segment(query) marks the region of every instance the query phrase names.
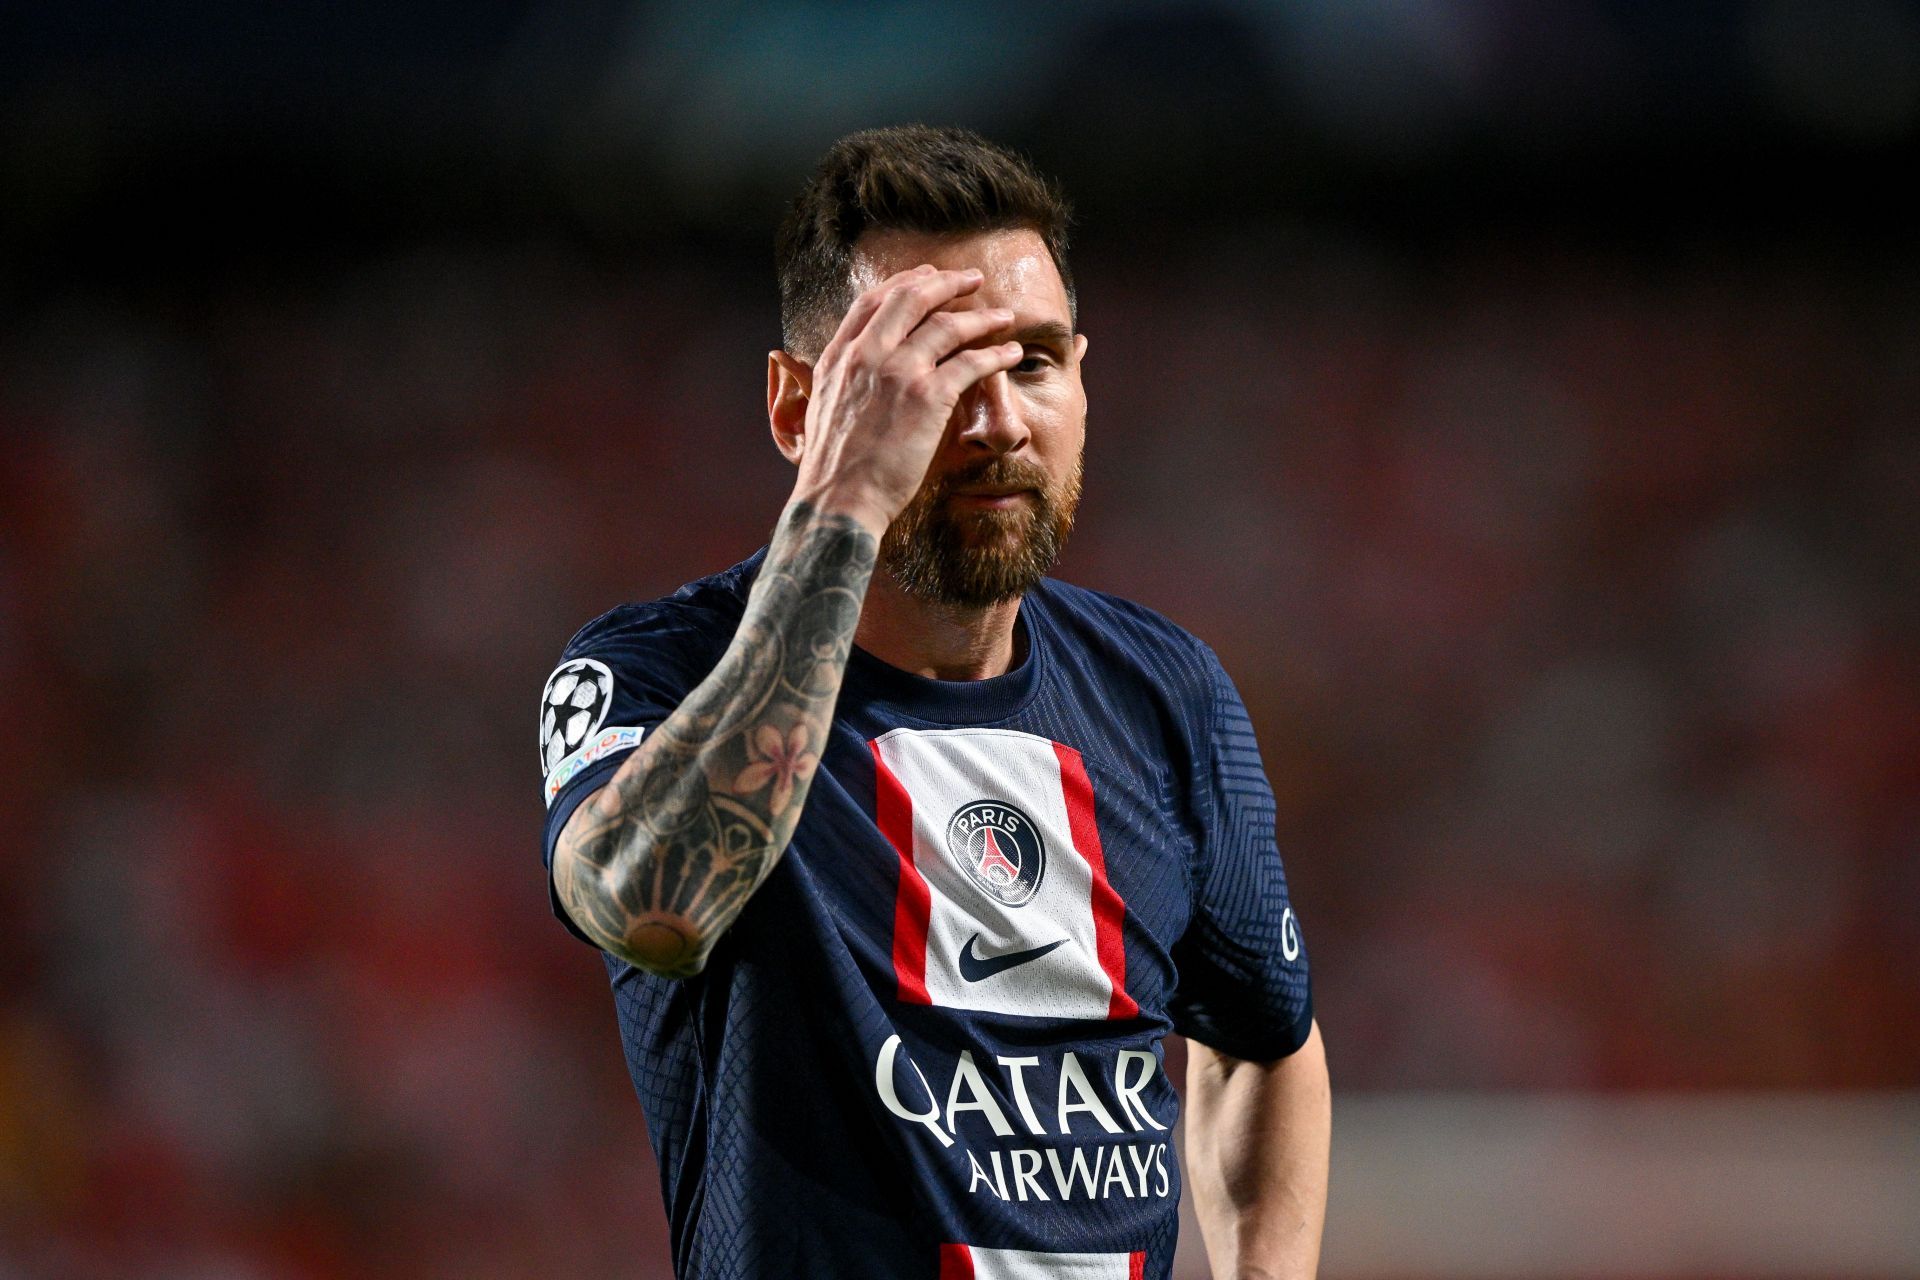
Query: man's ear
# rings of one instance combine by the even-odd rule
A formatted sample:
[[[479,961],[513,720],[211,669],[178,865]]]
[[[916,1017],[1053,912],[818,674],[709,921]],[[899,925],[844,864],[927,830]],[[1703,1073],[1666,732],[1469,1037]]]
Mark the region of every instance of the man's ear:
[[[797,464],[803,453],[805,420],[811,392],[812,366],[783,350],[772,350],[768,357],[767,406],[770,429],[776,446],[788,461]]]

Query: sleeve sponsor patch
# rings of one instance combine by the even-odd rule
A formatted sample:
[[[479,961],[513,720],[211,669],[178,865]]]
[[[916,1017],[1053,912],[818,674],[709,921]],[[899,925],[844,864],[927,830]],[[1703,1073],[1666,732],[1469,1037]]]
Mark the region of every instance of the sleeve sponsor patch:
[[[563,760],[579,751],[604,723],[611,707],[614,681],[609,667],[591,658],[579,658],[563,663],[548,679],[541,698],[539,740],[542,777],[549,776]]]
[[[636,747],[644,734],[644,728],[633,726],[609,726],[597,733],[585,744],[558,762],[547,775],[544,786],[545,804],[549,809],[565,785],[591,764],[614,753]]]

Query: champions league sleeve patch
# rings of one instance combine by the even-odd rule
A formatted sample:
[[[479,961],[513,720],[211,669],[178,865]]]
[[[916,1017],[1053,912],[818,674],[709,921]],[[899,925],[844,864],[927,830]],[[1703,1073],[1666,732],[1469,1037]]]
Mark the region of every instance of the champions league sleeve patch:
[[[610,669],[599,661],[581,657],[564,663],[550,675],[541,697],[539,740],[542,778],[547,778],[563,760],[580,749],[605,721],[611,706],[614,680]]]
[[[637,747],[644,733],[644,728],[636,726],[610,726],[591,736],[586,744],[560,761],[546,778],[544,789],[546,806],[550,808],[565,785],[591,764],[614,753]]]
[[[612,704],[613,677],[607,666],[595,660],[582,658],[565,663],[550,676],[542,696],[540,727],[540,747],[545,805],[550,809],[566,785],[593,763],[638,746],[645,731],[644,726],[604,726]]]

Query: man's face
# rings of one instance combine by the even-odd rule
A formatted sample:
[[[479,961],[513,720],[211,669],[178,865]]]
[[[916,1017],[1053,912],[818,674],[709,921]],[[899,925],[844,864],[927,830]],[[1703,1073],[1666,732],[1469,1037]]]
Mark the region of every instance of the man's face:
[[[951,303],[950,310],[1007,308],[1015,315],[1009,327],[980,339],[980,347],[1020,340],[1026,356],[1013,370],[992,375],[963,394],[920,490],[886,532],[879,551],[880,566],[909,594],[932,603],[975,607],[1018,598],[1053,567],[1071,529],[1080,496],[1086,405],[1080,367],[1087,340],[1074,333],[1064,284],[1040,236],[1027,229],[942,237],[899,231],[868,232],[854,245],[854,293],[924,262],[945,269],[979,268],[985,276],[980,289]]]

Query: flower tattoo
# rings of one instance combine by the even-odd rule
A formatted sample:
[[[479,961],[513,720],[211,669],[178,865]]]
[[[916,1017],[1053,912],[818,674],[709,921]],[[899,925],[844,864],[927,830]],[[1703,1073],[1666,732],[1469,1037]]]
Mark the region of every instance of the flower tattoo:
[[[772,782],[771,806],[777,812],[785,809],[796,783],[808,780],[818,765],[819,755],[807,750],[807,730],[805,725],[795,724],[783,737],[776,727],[763,724],[756,729],[749,741],[753,761],[737,776],[733,785],[743,793],[755,792]]]

